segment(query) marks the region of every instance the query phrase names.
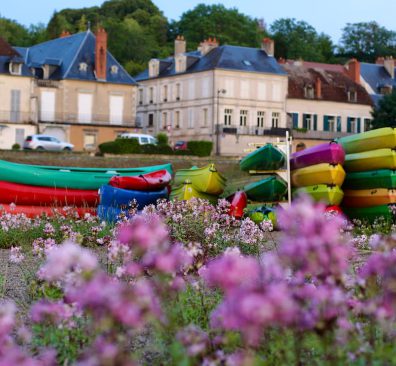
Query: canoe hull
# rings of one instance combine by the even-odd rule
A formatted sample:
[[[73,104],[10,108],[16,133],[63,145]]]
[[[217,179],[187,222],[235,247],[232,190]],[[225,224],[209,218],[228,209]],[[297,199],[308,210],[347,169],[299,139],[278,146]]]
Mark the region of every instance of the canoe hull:
[[[247,206],[247,196],[245,192],[243,191],[237,191],[232,195],[228,197],[227,198],[227,199],[230,203],[231,204],[229,212],[230,216],[232,216],[239,219],[243,217],[244,213],[244,210]]]
[[[257,182],[252,183],[244,187],[244,190],[247,195],[249,199],[259,202],[273,202],[282,200],[286,194],[287,190],[287,183],[283,179],[278,176],[271,176]]]
[[[329,142],[331,143],[322,144],[314,146],[292,154],[290,162],[290,166],[292,170],[303,168],[308,166],[320,164],[324,163],[337,165],[338,164],[343,164],[345,160],[345,153],[341,145],[334,142]]]
[[[387,205],[380,205],[382,206],[377,206],[362,208],[355,208],[343,207],[343,210],[346,216],[351,219],[367,220],[371,222],[383,216],[387,220],[393,220],[394,216],[391,211]]]
[[[383,169],[379,170],[375,170],[362,172],[356,172],[348,173],[344,182],[343,188],[351,189],[366,189],[383,188],[392,189],[396,188],[396,171],[388,169]]]
[[[358,153],[351,154],[347,154],[345,162],[344,167],[347,172],[357,172],[374,170],[383,169],[396,169],[396,153],[393,149],[385,148],[384,149],[380,149]]]
[[[343,205],[346,207],[354,207],[352,208],[367,207],[378,206],[382,205],[395,204],[396,202],[396,190],[390,190],[383,188],[376,189],[354,190],[344,190],[344,194]]]
[[[342,201],[344,194],[340,187],[336,186],[331,186],[320,184],[319,185],[303,187],[293,190],[293,197],[303,194],[307,194],[312,197],[315,201],[327,203],[325,204],[329,205],[339,205]]]
[[[255,170],[275,170],[279,169],[284,165],[286,158],[284,153],[279,149],[275,146],[271,144],[267,144],[254,151],[243,158],[240,163],[240,169],[244,171]]]
[[[164,169],[165,170],[161,170],[137,176],[114,176],[110,179],[109,184],[114,187],[124,189],[130,190],[149,191],[158,190],[163,188],[170,184],[172,177],[168,171]]]
[[[45,206],[22,205],[18,205],[0,204],[0,213],[7,213],[15,215],[19,214],[23,214],[30,218],[34,218],[45,214],[46,216],[51,217],[56,215],[67,216],[78,214],[79,217],[83,217],[87,214],[96,216],[96,208],[88,207],[69,207],[66,209],[59,207],[58,208]]]
[[[172,200],[176,200],[187,201],[192,199],[193,198],[198,198],[207,200],[211,203],[213,204],[217,204],[218,198],[217,196],[207,194],[199,191],[195,189],[191,182],[188,181],[177,187],[173,187],[170,195],[170,199]]]
[[[301,187],[322,184],[332,185],[336,185],[340,186],[343,184],[345,177],[345,172],[343,168],[340,164],[334,165],[322,163],[295,170],[291,172],[291,179],[293,187]]]

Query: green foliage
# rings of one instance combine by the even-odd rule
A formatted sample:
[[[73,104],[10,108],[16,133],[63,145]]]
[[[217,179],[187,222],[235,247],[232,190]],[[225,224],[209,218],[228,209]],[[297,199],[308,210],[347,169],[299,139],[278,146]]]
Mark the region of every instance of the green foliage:
[[[187,146],[188,150],[190,151],[192,155],[194,155],[202,157],[206,156],[210,156],[213,146],[213,142],[211,141],[188,141]]]
[[[385,96],[379,101],[378,106],[374,107],[372,114],[373,119],[372,120],[372,126],[374,129],[384,127],[396,127],[396,92],[394,91],[390,94]]]
[[[106,142],[99,145],[99,149],[101,153],[122,154],[129,154],[138,153],[140,147],[139,142],[135,139],[117,139],[114,141]]]
[[[161,145],[168,145],[169,139],[167,134],[165,133],[158,133],[156,137],[158,141],[158,144]]]
[[[0,16],[0,33],[1,37],[7,41],[7,42],[13,46],[28,46],[30,42],[28,30],[23,26],[19,24],[15,21]]]
[[[11,149],[14,150],[20,150],[21,148],[20,144],[16,143],[13,144]]]

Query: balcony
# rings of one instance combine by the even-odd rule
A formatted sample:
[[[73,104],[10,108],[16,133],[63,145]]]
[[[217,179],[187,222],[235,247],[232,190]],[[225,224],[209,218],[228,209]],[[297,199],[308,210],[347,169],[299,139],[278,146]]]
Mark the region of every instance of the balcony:
[[[34,121],[34,117],[32,113],[28,112],[20,111],[0,110],[0,122],[3,123],[28,123]]]
[[[290,129],[286,128],[277,128],[273,127],[269,129],[264,129],[264,133],[262,134],[266,135],[277,136],[284,137],[287,131],[290,131]]]
[[[59,88],[59,81],[53,80],[36,79],[35,82],[37,87],[55,88]]]
[[[296,130],[292,129],[292,135],[294,139],[310,139],[327,140],[331,140],[337,138],[347,136],[352,134],[350,133],[343,132],[329,131],[316,131],[310,130],[304,131],[300,130]]]

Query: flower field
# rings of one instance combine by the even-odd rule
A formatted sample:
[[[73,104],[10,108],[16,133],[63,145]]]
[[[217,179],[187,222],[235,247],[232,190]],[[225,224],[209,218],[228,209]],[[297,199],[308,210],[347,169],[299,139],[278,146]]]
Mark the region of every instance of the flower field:
[[[130,208],[134,214],[130,220],[123,218],[114,226],[106,224],[91,216],[80,218],[71,209],[67,215],[29,219],[21,215],[1,214],[0,246],[7,249],[8,262],[2,272],[0,284],[0,365],[79,365],[83,366],[154,365],[366,365],[390,365],[396,363],[395,339],[396,301],[396,240],[393,224],[379,220],[371,226],[358,222],[349,223],[341,217],[324,212],[324,206],[302,198],[290,208],[278,211],[277,233],[269,220],[257,225],[249,219],[237,220],[228,215],[228,203],[223,200],[215,207],[202,200],[183,202],[162,201],[138,213],[135,207]],[[16,269],[22,275],[18,280],[24,292],[23,297],[11,296],[5,289]]]

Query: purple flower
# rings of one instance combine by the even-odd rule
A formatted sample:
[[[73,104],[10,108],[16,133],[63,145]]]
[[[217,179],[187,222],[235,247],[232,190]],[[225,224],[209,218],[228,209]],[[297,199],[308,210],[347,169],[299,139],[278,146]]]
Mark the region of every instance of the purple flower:
[[[23,261],[25,257],[22,251],[21,247],[14,247],[12,246],[10,250],[10,252],[9,261],[12,263],[18,264],[22,262]]]
[[[176,338],[185,348],[188,356],[193,357],[204,354],[207,350],[209,346],[209,336],[203,331],[194,325],[190,325],[185,328],[181,330],[177,333]]]

